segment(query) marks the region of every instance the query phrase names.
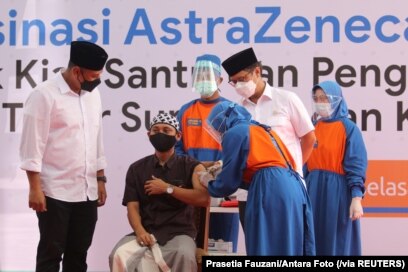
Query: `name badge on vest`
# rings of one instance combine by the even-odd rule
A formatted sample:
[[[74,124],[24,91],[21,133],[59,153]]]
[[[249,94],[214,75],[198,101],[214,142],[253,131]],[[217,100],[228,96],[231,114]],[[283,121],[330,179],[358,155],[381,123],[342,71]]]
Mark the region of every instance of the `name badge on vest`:
[[[187,126],[202,126],[202,120],[197,118],[188,118],[187,121]]]

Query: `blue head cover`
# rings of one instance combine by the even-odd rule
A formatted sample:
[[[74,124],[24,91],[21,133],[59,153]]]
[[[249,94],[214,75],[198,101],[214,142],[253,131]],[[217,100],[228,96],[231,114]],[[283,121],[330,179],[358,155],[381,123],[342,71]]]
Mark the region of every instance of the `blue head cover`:
[[[209,115],[207,119],[207,123],[215,130],[222,135],[231,128],[239,124],[245,123],[249,124],[252,117],[250,113],[243,107],[234,103],[228,101],[224,101],[217,104],[212,110]]]
[[[221,61],[219,57],[215,55],[207,54],[203,54],[205,55],[198,56],[196,59],[196,65],[195,63],[196,68],[197,68],[204,65],[204,66],[208,66],[211,62],[210,67],[212,67],[215,75],[219,77],[220,75],[221,77]]]

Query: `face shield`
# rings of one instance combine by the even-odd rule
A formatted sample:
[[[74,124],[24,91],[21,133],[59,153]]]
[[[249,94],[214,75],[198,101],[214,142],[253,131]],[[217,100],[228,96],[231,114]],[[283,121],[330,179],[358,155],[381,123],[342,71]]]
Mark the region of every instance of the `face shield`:
[[[333,114],[339,105],[342,100],[342,96],[331,95],[327,95],[324,93],[315,93],[312,97],[313,108],[317,116],[316,115],[316,120],[321,119],[329,119],[333,118]]]
[[[226,110],[224,110],[216,115],[211,121],[207,119],[204,125],[204,129],[220,144],[221,144],[223,135],[225,133],[226,129],[226,124],[228,116],[226,114]]]
[[[201,60],[196,62],[193,73],[192,78],[192,88],[193,92],[196,92],[200,94],[200,96],[207,98],[212,96],[218,88],[217,81],[220,75],[214,71],[219,71],[220,67],[219,67],[214,63],[208,60]]]

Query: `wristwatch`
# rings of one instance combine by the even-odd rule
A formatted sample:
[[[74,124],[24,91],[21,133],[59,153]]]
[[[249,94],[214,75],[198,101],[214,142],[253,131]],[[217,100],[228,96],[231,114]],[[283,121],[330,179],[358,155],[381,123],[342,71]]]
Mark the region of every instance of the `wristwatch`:
[[[172,194],[174,191],[174,186],[170,184],[169,184],[166,190],[167,195],[168,194]]]
[[[105,184],[107,181],[107,177],[105,176],[97,176],[97,181],[103,181]]]

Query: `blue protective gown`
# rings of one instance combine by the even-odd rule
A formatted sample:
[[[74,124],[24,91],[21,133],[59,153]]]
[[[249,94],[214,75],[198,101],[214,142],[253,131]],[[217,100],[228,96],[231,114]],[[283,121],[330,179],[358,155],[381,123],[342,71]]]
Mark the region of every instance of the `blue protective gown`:
[[[348,108],[343,98],[331,118],[318,120],[315,125],[315,130],[317,141],[311,156],[304,168],[306,184],[313,208],[316,246],[316,255],[361,255],[361,245],[360,220],[351,221],[350,216],[350,206],[352,197],[362,197],[364,192],[364,184],[367,166],[367,153],[360,130],[348,117]],[[318,85],[329,95],[342,96],[340,88],[335,82],[323,82]]]
[[[248,255],[314,255],[315,251],[311,205],[305,189],[296,172],[288,166],[287,162],[273,143],[271,135],[273,135],[290,165],[294,165],[294,161],[284,145],[275,133],[266,131],[262,126],[254,123],[243,122],[232,126],[223,136],[222,144],[224,165],[222,171],[215,181],[209,183],[208,189],[211,196],[218,197],[229,195],[239,188],[248,188],[248,195],[245,219],[246,224],[245,233],[246,250]],[[245,184],[241,184],[242,179]]]

